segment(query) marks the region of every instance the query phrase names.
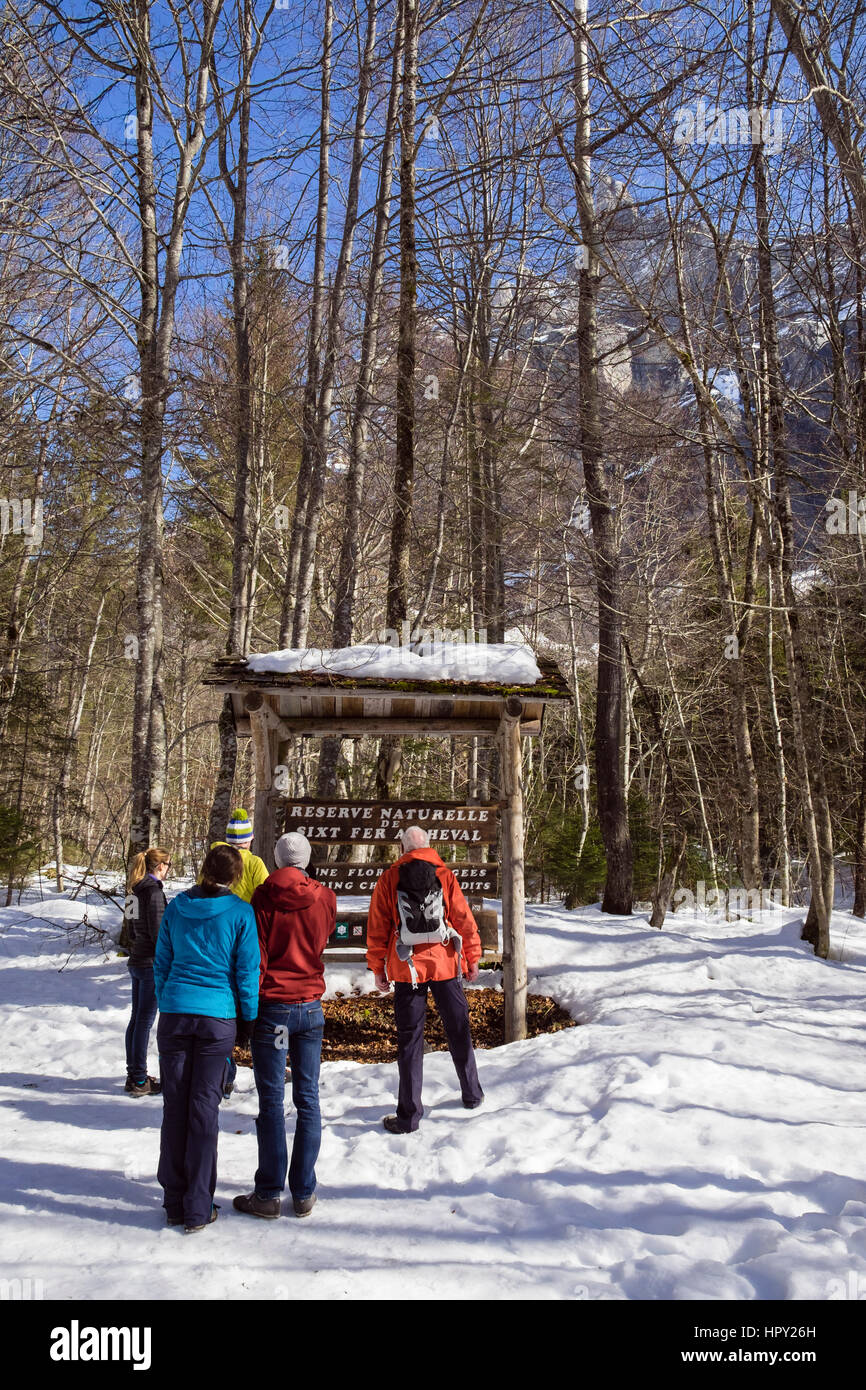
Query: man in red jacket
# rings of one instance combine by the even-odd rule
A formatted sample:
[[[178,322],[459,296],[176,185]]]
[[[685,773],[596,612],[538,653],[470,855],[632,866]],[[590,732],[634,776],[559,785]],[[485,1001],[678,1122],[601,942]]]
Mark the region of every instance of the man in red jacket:
[[[336,896],[331,889],[306,875],[312,847],[304,835],[293,831],[277,840],[274,853],[278,868],[254,891],[251,904],[256,916],[261,957],[258,1016],[250,1043],[260,1110],[256,1121],[259,1160],[253,1193],[233,1199],[236,1210],[267,1219],[279,1217],[288,1161],[284,1108],[286,1048],[291,1062],[293,1100],[297,1118],[288,1177],[296,1217],[308,1216],[315,1202],[315,1164],[322,1139],[318,1085],[324,1021],[321,999],[325,986],[322,953],[336,922]]]
[[[399,1084],[397,1114],[384,1117],[383,1125],[391,1134],[415,1131],[424,1112],[421,1103],[424,1029],[428,987],[432,990],[461,1087],[463,1106],[475,1110],[485,1099],[478,1078],[471,1037],[468,1008],[460,977],[464,972],[468,981],[477,980],[481,946],[476,923],[454,874],[429,845],[428,833],[419,827],[409,827],[401,837],[403,856],[381,874],[372,896],[368,918],[367,961],[379,990],[387,990],[389,978],[394,984],[394,1007],[397,1030]]]

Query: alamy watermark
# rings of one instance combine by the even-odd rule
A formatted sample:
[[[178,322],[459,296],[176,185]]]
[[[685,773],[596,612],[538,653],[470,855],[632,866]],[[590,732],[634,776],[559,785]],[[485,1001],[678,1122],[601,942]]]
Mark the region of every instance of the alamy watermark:
[[[0,498],[0,535],[19,534],[24,536],[28,547],[41,545],[43,538],[43,500],[37,497],[36,499],[26,498]]]
[[[694,891],[686,887],[680,887],[673,893],[672,912],[682,909],[704,913],[711,918],[730,920],[740,917],[751,919],[759,918],[765,912],[771,912],[784,906],[781,890],[759,888],[747,889],[743,887],[725,888],[708,888],[705,880],[699,880]]]
[[[45,1296],[43,1281],[40,1277],[34,1278],[28,1276],[21,1278],[17,1277],[0,1279],[0,1302],[7,1301],[42,1301]]]
[[[52,1329],[49,1356],[52,1361],[92,1361],[131,1362],[134,1371],[150,1369],[151,1364],[152,1333],[150,1327],[110,1326],[81,1326],[79,1320],[73,1318],[69,1326],[58,1326]]]
[[[866,1277],[853,1270],[848,1270],[847,1280],[840,1277],[828,1280],[826,1286],[826,1300],[835,1301],[847,1300],[854,1301],[866,1301]]]
[[[713,145],[763,145],[771,154],[781,150],[784,137],[782,112],[780,108],[753,107],[748,109],[734,107],[725,109],[710,105],[701,97],[695,108],[681,107],[676,110],[676,124],[673,138],[676,145],[690,144]]]
[[[828,534],[866,535],[866,496],[858,495],[857,490],[848,490],[847,497],[831,497],[825,505],[825,529]]]

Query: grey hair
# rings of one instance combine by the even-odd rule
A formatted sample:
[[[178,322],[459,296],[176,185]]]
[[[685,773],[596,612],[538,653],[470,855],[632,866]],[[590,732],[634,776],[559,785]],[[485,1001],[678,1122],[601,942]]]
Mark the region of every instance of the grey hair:
[[[401,834],[401,842],[404,852],[417,849],[429,847],[429,836],[428,832],[418,826],[409,826]]]

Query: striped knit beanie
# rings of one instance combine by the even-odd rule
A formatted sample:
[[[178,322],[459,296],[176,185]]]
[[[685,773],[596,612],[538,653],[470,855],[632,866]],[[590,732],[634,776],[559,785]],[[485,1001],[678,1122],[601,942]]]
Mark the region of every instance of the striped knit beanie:
[[[253,834],[253,826],[244,808],[236,808],[233,812],[226,831],[226,840],[229,845],[236,845],[252,838]]]

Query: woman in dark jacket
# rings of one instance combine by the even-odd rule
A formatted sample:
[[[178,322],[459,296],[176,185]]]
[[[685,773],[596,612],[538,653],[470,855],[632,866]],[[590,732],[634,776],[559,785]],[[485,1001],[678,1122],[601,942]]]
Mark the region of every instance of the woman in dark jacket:
[[[218,1214],[213,1202],[217,1173],[218,1116],[225,1063],[235,1043],[237,1018],[254,1021],[258,1010],[260,952],[253,908],[231,891],[243,873],[243,861],[237,848],[217,844],[204,859],[200,884],[174,898],[166,910],[157,943],[154,972],[160,1015],[158,1034],[163,1101],[158,1179],[163,1189],[167,1224],[185,1227],[186,1233],[203,1230]]]
[[[153,968],[157,938],[166,904],[163,884],[171,865],[171,856],[164,848],[152,847],[135,856],[130,873],[130,898],[127,905],[131,943],[128,965],[132,986],[132,1013],[126,1032],[127,1093],[133,1096],[160,1094],[160,1082],[147,1073],[147,1054],[150,1033],[157,1010]]]

